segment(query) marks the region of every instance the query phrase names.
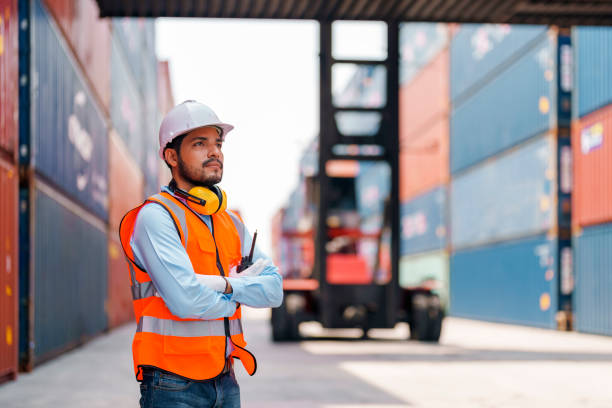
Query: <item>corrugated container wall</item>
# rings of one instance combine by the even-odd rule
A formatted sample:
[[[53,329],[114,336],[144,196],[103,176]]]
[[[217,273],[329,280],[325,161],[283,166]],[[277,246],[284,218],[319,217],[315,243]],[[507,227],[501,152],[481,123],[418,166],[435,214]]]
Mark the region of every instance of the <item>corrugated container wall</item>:
[[[612,104],[584,117],[574,123],[572,131],[572,138],[574,166],[573,219],[571,223],[575,226],[585,226],[612,221]]]
[[[8,379],[14,379],[17,372],[18,340],[18,267],[19,263],[18,258],[18,173],[15,165],[0,159],[0,188],[2,192],[0,198],[0,281],[0,383]]]
[[[111,59],[111,117],[114,127],[125,142],[137,163],[141,166],[145,159],[145,152],[143,147],[148,139],[146,139],[143,127],[144,109],[142,96],[137,85],[134,77],[129,67],[130,61],[126,56],[126,52],[119,40],[120,37],[113,32]]]
[[[555,70],[556,64],[556,40],[552,34],[546,36],[528,52],[524,54],[497,77],[458,106],[454,106],[451,118],[451,153],[450,164],[452,174],[456,173],[489,157],[550,129],[557,125],[556,80]],[[568,101],[568,119],[570,106]],[[451,59],[452,68],[454,63]]]
[[[30,314],[31,326],[27,364],[30,368],[82,343],[107,328],[107,316],[105,306],[107,295],[108,254],[106,225],[83,211],[64,196],[37,180],[32,188],[31,229],[32,233],[30,238],[33,285]]]
[[[4,151],[3,157],[12,161],[15,160],[16,148],[18,144],[18,65],[19,60],[18,41],[18,23],[17,0],[0,0],[0,150]]]
[[[557,240],[541,236],[521,240],[501,243],[476,249],[461,251],[452,254],[450,262],[451,273],[450,278],[450,312],[454,316],[550,328],[556,328],[556,312],[558,308],[558,273]]]
[[[46,5],[55,18],[84,69],[90,83],[108,112],[110,101],[110,56],[111,36],[109,19],[99,19],[99,9],[95,0],[45,0]]]
[[[508,153],[486,162],[454,178],[451,183],[451,240],[453,249],[484,244],[492,242],[531,235],[547,231],[553,227],[556,220],[556,143],[552,136],[546,136],[527,143]]]
[[[400,208],[400,255],[414,254],[420,252],[444,249],[447,244],[447,209],[448,201],[447,188],[444,186],[440,186],[431,191],[416,197],[410,201],[401,203]]]
[[[157,70],[158,74],[158,81],[157,85],[158,91],[158,103],[159,119],[158,124],[160,124],[164,117],[175,105],[168,61],[159,61]],[[156,158],[158,166],[158,186],[167,185],[171,178],[171,174],[167,166],[162,160],[158,159],[156,154]]]
[[[127,265],[119,239],[119,225],[124,215],[131,209],[141,204],[144,200],[143,181],[143,176],[139,166],[134,162],[123,141],[115,132],[111,132],[110,138],[109,185],[109,227],[108,254],[109,258],[108,265],[108,293],[107,306],[109,327],[115,327],[133,319],[133,309]]]
[[[578,331],[599,334],[612,335],[612,224],[605,224],[586,228],[575,240],[575,263],[576,287],[574,299],[575,319],[575,326]]]
[[[32,108],[31,126],[32,130],[31,163],[35,170],[102,219],[106,219],[108,202],[108,139],[106,122],[99,106],[64,40],[40,2],[35,1],[32,10],[32,84]]]
[[[577,27],[573,33],[576,78],[575,79],[576,87],[573,110],[574,118],[583,116],[598,109],[612,102],[612,46],[612,27]]]
[[[415,75],[437,55],[441,50],[447,46],[449,37],[449,30],[447,24],[437,23],[402,23],[400,26],[400,84],[402,85],[411,81]]]
[[[520,55],[544,34],[548,30],[546,26],[495,25],[489,24],[462,24],[451,40],[451,100],[455,103],[460,96],[465,96],[467,91],[485,82],[504,68],[504,64]]]

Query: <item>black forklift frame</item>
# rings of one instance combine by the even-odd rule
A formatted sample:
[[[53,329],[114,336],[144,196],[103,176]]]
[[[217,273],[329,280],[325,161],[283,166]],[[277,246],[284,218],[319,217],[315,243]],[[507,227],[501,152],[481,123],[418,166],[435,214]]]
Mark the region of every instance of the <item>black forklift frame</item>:
[[[319,320],[325,327],[336,327],[334,315],[339,313],[337,307],[325,307],[343,297],[362,300],[369,298],[375,302],[384,302],[384,319],[367,323],[368,327],[393,327],[398,320],[399,300],[399,108],[399,23],[395,21],[386,21],[387,29],[387,57],[383,60],[358,60],[334,59],[332,49],[332,21],[320,21],[320,116],[318,182],[318,215],[315,252],[315,268],[319,282],[319,296],[322,306],[318,308]],[[330,189],[329,177],[326,172],[327,161],[341,159],[367,161],[379,160],[389,164],[391,177],[389,204],[389,224],[391,236],[391,280],[383,285],[332,285],[326,279],[328,229],[327,222],[329,189]],[[383,108],[365,108],[357,106],[337,107],[333,105],[332,84],[332,68],[334,64],[376,65],[386,67],[386,100]],[[335,113],[342,111],[377,112],[381,114],[381,124],[377,133],[368,137],[354,137],[342,135],[336,126]],[[384,148],[380,156],[360,156],[340,155],[333,153],[333,147],[338,144],[375,144]]]

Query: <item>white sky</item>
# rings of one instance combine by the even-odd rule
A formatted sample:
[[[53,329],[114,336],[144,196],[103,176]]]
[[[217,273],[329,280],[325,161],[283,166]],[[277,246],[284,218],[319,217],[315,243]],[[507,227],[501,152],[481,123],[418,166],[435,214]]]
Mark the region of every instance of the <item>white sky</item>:
[[[188,99],[195,99],[210,106],[222,120],[234,125],[235,129],[228,135],[224,148],[225,160],[223,180],[220,185],[227,191],[229,207],[240,210],[251,232],[259,230],[258,240],[266,252],[270,253],[270,220],[274,213],[285,204],[298,179],[298,162],[304,148],[318,133],[318,24],[313,21],[291,21],[208,19],[157,19],[157,58],[170,60],[171,77],[176,104]],[[359,28],[349,27],[342,37],[342,48],[356,54],[365,52],[381,55],[380,37],[381,25],[362,24]]]

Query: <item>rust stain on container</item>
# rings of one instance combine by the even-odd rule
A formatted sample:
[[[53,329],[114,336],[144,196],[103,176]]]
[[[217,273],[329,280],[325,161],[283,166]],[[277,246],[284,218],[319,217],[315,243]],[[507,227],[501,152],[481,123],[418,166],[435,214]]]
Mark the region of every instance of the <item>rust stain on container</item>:
[[[4,328],[4,341],[0,341],[0,383],[4,379],[13,378],[17,371],[18,343],[15,335],[18,322],[18,296],[12,296],[18,285],[18,203],[17,178],[13,177],[14,171],[14,165],[0,160],[0,203],[0,242],[4,242],[0,247],[0,287],[4,287],[4,291],[0,291],[0,327]]]
[[[4,151],[6,156],[10,156],[14,162],[18,141],[18,32],[17,0],[0,0],[0,150]]]
[[[574,227],[594,225],[612,220],[612,105],[603,108],[588,115],[575,122],[572,127],[572,135],[573,157],[574,161],[573,170],[574,189],[572,197],[573,206],[572,223]]]

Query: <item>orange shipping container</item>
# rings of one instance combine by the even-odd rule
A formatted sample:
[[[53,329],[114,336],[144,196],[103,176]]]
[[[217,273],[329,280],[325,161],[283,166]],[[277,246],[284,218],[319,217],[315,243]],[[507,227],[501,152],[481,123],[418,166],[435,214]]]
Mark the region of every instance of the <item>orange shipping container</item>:
[[[139,167],[130,155],[123,141],[113,130],[110,136],[109,163],[109,262],[108,291],[107,308],[109,327],[115,327],[121,324],[133,320],[133,315],[128,268],[118,238],[118,230],[122,217],[131,209],[142,203],[144,199],[144,183],[143,176]]]
[[[449,181],[449,126],[448,117],[444,116],[421,133],[407,144],[401,146],[399,162],[400,167],[399,188],[400,200],[404,202],[430,189]]]
[[[572,222],[573,226],[586,226],[612,221],[612,105],[603,108],[588,115],[575,122],[572,127],[572,139],[574,168]]]
[[[418,137],[435,123],[443,118],[447,118],[449,113],[449,54],[447,48],[436,57],[410,82],[400,88],[400,116],[399,120],[400,132],[400,146]]]
[[[95,0],[46,0],[45,4],[60,27],[81,64],[89,80],[108,112],[110,102],[110,70],[111,36],[110,19],[99,19],[99,9]]]
[[[17,370],[18,342],[18,214],[18,177],[15,166],[0,159],[0,188],[2,192],[0,196],[0,334],[0,383],[6,380],[15,378]]]
[[[11,159],[11,161],[15,161],[15,154],[18,141],[18,29],[17,0],[0,0],[0,149],[5,151]]]

